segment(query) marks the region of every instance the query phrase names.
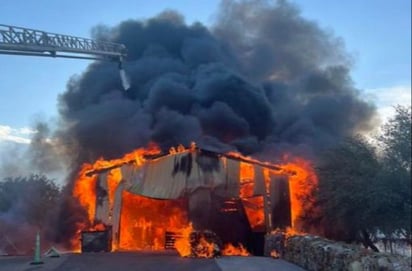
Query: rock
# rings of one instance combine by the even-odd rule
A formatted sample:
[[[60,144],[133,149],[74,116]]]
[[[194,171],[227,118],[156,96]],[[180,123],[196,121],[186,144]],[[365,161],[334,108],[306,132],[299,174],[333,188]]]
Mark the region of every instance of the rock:
[[[265,255],[270,256],[271,251],[274,256],[279,257],[296,264],[310,271],[316,271],[320,270],[325,271],[344,271],[348,270],[357,271],[372,271],[376,270],[383,271],[402,271],[411,270],[410,258],[398,255],[394,255],[382,253],[376,253],[357,246],[344,243],[336,242],[316,236],[308,235],[293,235],[279,232],[275,232],[265,237]]]
[[[264,255],[269,257],[278,258],[283,258],[284,250],[285,237],[285,233],[283,232],[276,232],[278,233],[269,234],[265,236],[265,240]]]

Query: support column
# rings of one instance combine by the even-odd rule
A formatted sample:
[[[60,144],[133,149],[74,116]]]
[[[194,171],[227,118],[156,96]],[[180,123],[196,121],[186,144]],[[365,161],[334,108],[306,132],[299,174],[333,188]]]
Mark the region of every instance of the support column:
[[[120,238],[120,223],[122,204],[122,195],[124,190],[125,184],[123,180],[122,180],[117,187],[114,195],[114,199],[112,213],[111,219],[112,229],[112,241],[113,247],[111,248],[115,250],[119,248]]]
[[[259,167],[260,168],[255,167],[255,172],[256,176],[260,176],[261,175],[263,186],[263,193],[262,193],[264,205],[265,227],[266,233],[270,233],[272,230],[272,210],[271,195],[270,191],[271,183],[269,172],[269,170],[265,168]]]
[[[99,221],[106,225],[110,224],[109,223],[109,198],[108,191],[107,176],[108,172],[105,172],[98,175],[98,179],[96,183],[96,202],[95,217],[95,221]]]

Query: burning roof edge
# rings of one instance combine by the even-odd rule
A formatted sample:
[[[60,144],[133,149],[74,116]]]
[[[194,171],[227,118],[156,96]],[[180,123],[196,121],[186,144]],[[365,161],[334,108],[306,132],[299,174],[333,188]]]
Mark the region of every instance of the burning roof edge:
[[[221,153],[209,150],[202,148],[195,147],[193,148],[185,149],[181,151],[170,152],[167,154],[162,153],[157,155],[145,155],[144,158],[148,161],[153,161],[169,156],[175,155],[179,153],[184,153],[195,152],[207,154],[214,155],[218,157],[224,157],[242,162],[261,166],[268,169],[280,172],[283,174],[292,175],[296,175],[295,171],[285,169],[278,165],[273,164],[268,162],[264,162],[248,157],[244,156],[239,153],[235,152]],[[137,163],[135,159],[131,159],[131,160],[123,162],[118,163],[114,165],[97,169],[90,170],[85,173],[88,177],[93,175],[102,173],[122,166],[128,164],[133,164]]]

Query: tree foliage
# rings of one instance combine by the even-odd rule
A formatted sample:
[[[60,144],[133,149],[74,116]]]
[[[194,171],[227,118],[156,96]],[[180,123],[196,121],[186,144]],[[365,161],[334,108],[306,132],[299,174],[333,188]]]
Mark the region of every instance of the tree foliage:
[[[317,220],[327,237],[350,242],[355,241],[362,241],[364,245],[375,249],[372,240],[377,233],[384,233],[388,235],[402,233],[410,238],[411,228],[411,181],[410,177],[411,153],[411,113],[410,108],[396,107],[396,116],[383,126],[383,133],[378,139],[379,145],[376,147],[360,136],[348,138],[341,144],[335,148],[327,151],[323,154],[318,163],[317,172],[319,179],[319,185],[316,195],[316,202],[322,213]]]
[[[394,171],[399,170],[403,170],[410,173],[411,165],[411,108],[402,106],[395,107],[396,115],[387,122],[383,127],[383,132],[379,139],[381,146],[383,149],[383,159],[385,163],[391,167]]]
[[[380,180],[384,186],[386,194],[386,207],[385,212],[387,215],[385,221],[385,225],[382,225],[382,229],[386,234],[401,233],[411,240],[411,211],[412,207],[411,196],[411,111],[411,107],[396,106],[396,115],[385,124],[383,128],[383,132],[379,139],[380,145],[382,149],[382,166],[380,170]]]
[[[4,220],[23,223],[26,223],[40,227],[44,224],[50,211],[56,206],[60,193],[60,189],[54,182],[43,175],[31,175],[27,177],[6,178],[0,182],[0,217]]]
[[[334,149],[327,151],[323,156],[317,168],[319,183],[317,198],[318,204],[322,211],[321,223],[324,230],[325,235],[330,238],[347,241],[352,241],[363,240],[361,233],[368,233],[376,231],[376,223],[372,223],[379,212],[379,207],[376,203],[380,188],[377,181],[377,170],[379,167],[379,162],[373,148],[361,136],[346,139],[343,143]]]

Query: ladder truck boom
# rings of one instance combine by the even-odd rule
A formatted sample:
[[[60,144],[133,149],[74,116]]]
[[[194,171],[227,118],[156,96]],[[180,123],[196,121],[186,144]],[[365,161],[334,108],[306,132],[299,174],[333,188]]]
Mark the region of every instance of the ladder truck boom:
[[[93,59],[104,60],[104,59],[121,61],[126,55],[126,47],[122,44],[115,43],[84,38],[47,32],[39,30],[0,24],[0,54],[32,55],[39,56],[78,58]]]
[[[0,54],[35,56],[58,57],[97,60],[109,60],[118,62],[121,81],[124,89],[126,90],[130,88],[130,82],[123,68],[123,61],[127,54],[126,47],[122,44],[96,40],[72,36],[46,32],[45,31],[26,28],[0,24]]]

